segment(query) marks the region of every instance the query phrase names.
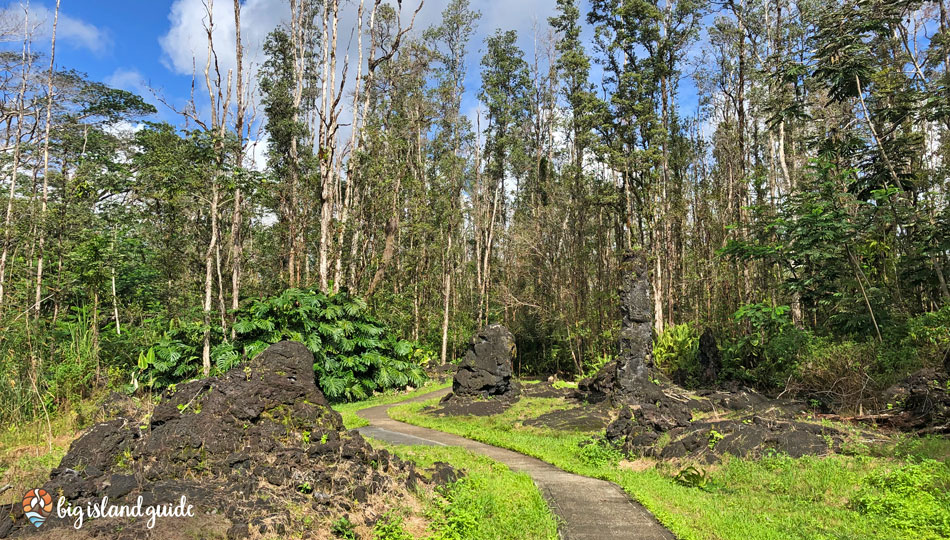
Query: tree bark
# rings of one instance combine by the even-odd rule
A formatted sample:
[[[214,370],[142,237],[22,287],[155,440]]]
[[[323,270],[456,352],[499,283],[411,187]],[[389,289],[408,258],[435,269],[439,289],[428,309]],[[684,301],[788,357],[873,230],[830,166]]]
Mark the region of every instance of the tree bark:
[[[60,0],[57,0],[55,9],[51,41],[50,63],[47,90],[47,97],[46,120],[44,136],[44,168],[43,185],[39,223],[38,257],[36,278],[35,317],[39,319],[42,296],[42,289],[44,265],[44,249],[46,236],[45,223],[47,211],[49,188],[48,176],[49,171],[50,126],[52,117],[53,95],[53,84],[56,38]]]
[[[237,109],[235,121],[235,128],[238,141],[236,164],[238,172],[244,169],[244,125],[246,110],[244,81],[243,74],[243,49],[241,33],[241,11],[240,0],[234,0],[233,5],[235,26],[236,78],[236,89]],[[235,189],[230,237],[231,241],[231,309],[235,311],[239,308],[243,251],[243,238],[242,231],[243,225],[242,206],[242,188],[238,184]],[[232,341],[237,336],[233,327],[230,332]]]
[[[17,114],[15,139],[11,170],[10,186],[4,223],[4,237],[2,251],[0,258],[0,308],[4,302],[6,269],[10,243],[12,220],[13,204],[16,192],[17,175],[20,165],[21,140],[23,133],[23,125],[25,105],[25,95],[29,64],[28,62],[30,37],[29,13],[26,9],[24,17],[24,24],[25,32],[21,56],[21,81],[16,100]],[[8,135],[10,130],[9,121],[7,128]]]

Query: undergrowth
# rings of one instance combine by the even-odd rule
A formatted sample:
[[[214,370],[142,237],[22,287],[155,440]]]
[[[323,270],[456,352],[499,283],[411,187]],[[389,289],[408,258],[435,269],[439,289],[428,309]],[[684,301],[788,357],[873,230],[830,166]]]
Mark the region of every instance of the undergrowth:
[[[633,466],[625,461],[617,462],[611,450],[590,444],[591,433],[568,432],[522,425],[526,411],[538,408],[533,398],[524,398],[502,414],[485,417],[433,417],[421,411],[435,401],[402,405],[390,409],[391,418],[451,433],[537,457],[570,472],[613,481],[638,500],[681,539],[764,540],[865,539],[900,540],[912,536],[919,540],[944,539],[950,464],[928,458],[946,454],[948,446],[946,439],[915,445],[904,441],[900,447],[914,446],[917,454],[907,459],[898,456],[893,447],[870,449],[866,455],[838,455],[824,458],[810,457],[795,459],[779,454],[756,461],[730,458],[715,466],[697,465],[695,471],[701,481],[695,484],[674,480],[690,463],[667,463],[641,459]],[[884,455],[871,455],[873,449]]]

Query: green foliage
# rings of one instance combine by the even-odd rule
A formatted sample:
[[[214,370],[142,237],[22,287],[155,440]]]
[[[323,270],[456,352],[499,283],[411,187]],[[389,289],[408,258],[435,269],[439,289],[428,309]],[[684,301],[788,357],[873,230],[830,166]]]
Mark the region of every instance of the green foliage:
[[[278,296],[255,301],[240,311],[234,325],[237,336],[236,348],[242,349],[246,358],[253,358],[271,344],[287,339],[304,343],[315,356],[315,369],[320,387],[330,400],[345,401],[365,399],[375,392],[421,385],[426,379],[423,367],[433,356],[415,343],[397,338],[381,323],[369,314],[366,301],[343,292],[328,295],[316,290],[288,289]]]
[[[315,357],[314,368],[319,385],[329,400],[342,401],[365,399],[375,392],[422,385],[427,378],[422,367],[433,358],[432,353],[415,343],[398,338],[369,313],[366,301],[343,292],[328,295],[317,290],[288,289],[279,295],[253,301],[235,314],[234,341],[225,339],[225,333],[218,327],[212,328],[213,342],[211,357],[215,373],[223,373],[243,360],[255,357],[272,344],[282,340],[298,341],[306,345]],[[203,324],[172,321],[167,331],[146,351],[139,356],[137,380],[150,387],[163,388],[172,383],[199,375]]]
[[[678,472],[673,479],[677,483],[686,487],[695,488],[705,491],[710,491],[710,479],[706,470],[699,469],[692,465],[690,465]]]
[[[203,325],[196,321],[183,321],[178,318],[167,321],[167,327],[148,349],[140,352],[136,365],[137,369],[133,374],[133,389],[140,384],[152,389],[161,390],[174,383],[199,376],[201,372],[201,354],[203,334]],[[223,337],[220,327],[212,327],[212,338],[218,343]]]
[[[46,375],[48,391],[49,406],[80,397],[87,393],[96,374],[98,353],[98,343],[94,336],[90,307],[85,306],[81,308],[73,307],[70,314],[58,323],[58,333],[63,336],[60,360],[50,365]]]
[[[421,468],[428,468],[437,462],[450,463],[465,474],[456,481],[430,491],[426,490],[418,492],[426,501],[426,515],[431,521],[427,540],[460,540],[557,539],[557,527],[555,518],[528,474],[514,472],[501,463],[459,447],[439,446],[412,446],[392,445],[372,440],[373,447],[385,447],[400,458],[413,461]]]
[[[355,530],[355,525],[349,520],[347,516],[343,516],[334,521],[331,527],[331,532],[335,537],[347,540],[357,540],[357,536]]]
[[[524,398],[501,415],[442,418],[425,412],[435,401],[408,404],[389,410],[394,419],[455,434],[536,457],[567,471],[615,482],[650,511],[679,538],[720,538],[724,540],[810,540],[822,538],[897,540],[910,537],[937,538],[935,534],[911,534],[886,522],[884,516],[859,512],[852,503],[863,489],[867,475],[884,474],[895,467],[895,455],[884,450],[883,457],[853,456],[836,456],[792,458],[784,454],[755,460],[729,459],[706,471],[696,468],[680,477],[689,487],[674,479],[680,471],[661,461],[642,470],[609,464],[599,467],[590,466],[581,456],[579,444],[589,435],[523,425],[524,420],[541,414],[529,403],[539,398]],[[927,449],[915,445],[914,451],[945,457],[948,449],[944,437],[919,440]],[[937,479],[927,490],[938,495],[947,493],[946,473],[932,464]],[[922,521],[916,520],[919,530],[926,530]]]
[[[376,523],[373,530],[373,540],[413,540],[412,535],[405,531],[402,525],[403,519],[396,515],[394,511],[389,511],[380,518]]]
[[[609,465],[615,465],[624,457],[619,449],[615,446],[601,438],[594,438],[581,441],[578,454],[583,462],[593,467],[601,467]]]
[[[873,372],[876,356],[883,349],[875,342],[858,342],[847,340],[837,340],[826,337],[811,337],[798,354],[797,364],[792,374],[791,389],[796,390],[799,394],[819,397],[819,404],[846,407],[857,410],[857,400],[863,397],[862,393],[867,394],[868,380],[875,380],[877,374]]]
[[[479,521],[479,511],[471,506],[469,499],[472,493],[484,492],[488,486],[483,477],[478,476],[474,477],[466,476],[440,490],[445,499],[438,502],[439,512],[435,514],[433,522],[430,527],[435,533],[431,540],[461,540],[474,537],[478,529]]]
[[[891,526],[914,534],[918,538],[945,538],[950,536],[950,465],[933,460],[925,460],[918,463],[910,463],[888,471],[877,471],[863,480],[861,489],[851,504],[861,513],[874,516]]]
[[[713,450],[720,440],[721,441],[725,437],[723,434],[713,429],[708,433],[708,446],[710,450]]]
[[[656,367],[676,381],[689,386],[698,375],[699,369],[697,358],[699,342],[699,334],[692,324],[685,323],[668,327],[655,341],[653,347],[653,358]]]
[[[766,302],[755,304],[748,304],[741,306],[734,316],[735,323],[746,331],[726,348],[724,359],[724,371],[727,378],[733,378],[764,389],[772,389],[782,387],[796,368],[803,353],[808,350],[810,335],[806,332],[795,327],[789,318],[789,306],[780,306],[774,307]]]
[[[939,310],[919,315],[908,320],[906,325],[907,334],[903,341],[903,345],[916,349],[919,354],[933,364],[945,361],[945,357],[950,349],[950,305],[945,305]]]
[[[603,354],[596,356],[589,360],[585,361],[583,373],[578,376],[578,380],[596,375],[604,365],[608,364],[614,359],[613,355],[604,352]]]

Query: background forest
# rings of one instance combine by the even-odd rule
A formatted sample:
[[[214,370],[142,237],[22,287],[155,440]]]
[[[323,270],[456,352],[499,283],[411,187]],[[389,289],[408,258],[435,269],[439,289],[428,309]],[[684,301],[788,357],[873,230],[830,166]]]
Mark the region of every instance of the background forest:
[[[208,62],[196,62],[193,98],[176,125],[155,121],[156,108],[140,96],[107,86],[56,62],[55,21],[51,54],[34,53],[30,10],[3,19],[0,82],[2,252],[0,256],[0,424],[28,421],[105,388],[144,392],[231,367],[279,338],[299,339],[316,352],[320,385],[333,400],[361,399],[380,389],[421,384],[424,366],[453,360],[476,329],[489,322],[504,322],[518,338],[520,374],[587,375],[614,355],[619,327],[617,262],[627,249],[646,249],[652,265],[657,365],[689,385],[699,332],[714,329],[725,357],[724,378],[774,393],[793,392],[827,408],[863,408],[874,392],[917,368],[947,365],[950,352],[948,171],[950,166],[950,23],[944,1],[868,0],[826,2],[811,0],[558,0],[552,13],[540,14],[533,50],[521,50],[515,32],[498,30],[480,44],[471,40],[480,18],[466,0],[447,1],[440,24],[422,29],[411,7],[375,0],[353,0],[354,19],[341,18],[341,0],[290,0],[290,20],[269,34],[259,66],[242,59],[241,2],[233,0],[234,36],[212,31],[222,11],[207,0]],[[471,50],[480,55],[477,115],[468,114],[461,104]],[[255,167],[248,144],[267,135],[266,168]],[[233,47],[237,68],[223,70],[216,59],[224,47]],[[685,81],[699,106],[683,107]]]

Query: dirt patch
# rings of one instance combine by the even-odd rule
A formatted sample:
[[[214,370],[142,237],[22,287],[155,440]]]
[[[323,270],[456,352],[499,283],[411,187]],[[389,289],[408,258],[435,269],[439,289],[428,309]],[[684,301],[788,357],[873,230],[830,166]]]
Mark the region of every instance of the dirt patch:
[[[451,393],[445,396],[438,406],[428,407],[424,410],[430,414],[441,416],[490,416],[503,413],[519,399],[502,397],[488,398],[470,398],[457,396]]]
[[[597,432],[605,429],[610,421],[610,413],[607,408],[598,406],[587,406],[549,412],[523,422],[525,426],[543,427],[562,431]]]
[[[646,459],[640,459],[628,460],[624,459],[617,464],[620,469],[636,472],[642,472],[656,468],[656,463],[654,460]]]
[[[194,508],[194,518],[167,518],[168,524],[180,532],[201,530],[200,538],[227,538],[284,537],[303,534],[346,514],[356,526],[372,527],[371,518],[389,509],[372,506],[368,501],[394,501],[410,499],[409,490],[419,481],[427,481],[411,465],[382,450],[374,451],[358,433],[344,431],[340,415],[331,409],[314,381],[313,356],[300,343],[280,342],[255,359],[220,376],[187,383],[167,394],[148,419],[122,417],[95,425],[76,441],[42,487],[56,498],[61,496],[74,506],[85,507],[107,496],[111,504],[134,506],[140,496],[144,506],[177,503],[183,495]],[[146,528],[147,519],[111,518],[86,521],[82,530],[89,535],[110,538],[178,538],[158,535]],[[13,518],[0,521],[0,539],[34,533],[19,504],[0,508],[0,514]],[[42,529],[51,535],[70,527],[73,520],[56,518],[55,512]]]
[[[891,388],[886,392],[886,401],[897,407],[897,412],[886,412],[878,417],[876,421],[890,424],[907,431],[914,431],[920,434],[950,434],[950,375],[931,369],[927,369],[916,372]]]
[[[554,387],[553,383],[546,381],[522,385],[522,394],[527,397],[552,398],[557,398],[572,399],[575,393],[574,389],[568,388],[558,388]]]

